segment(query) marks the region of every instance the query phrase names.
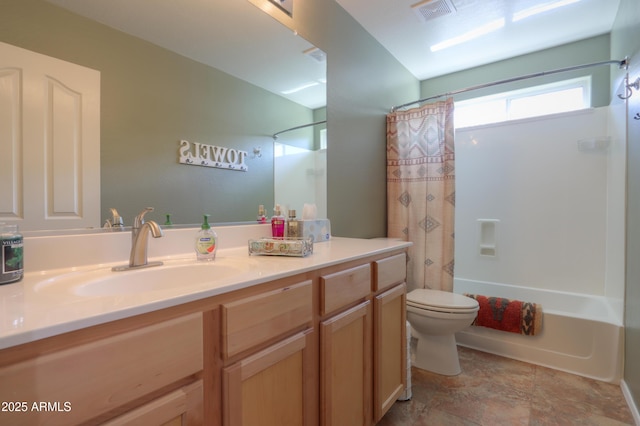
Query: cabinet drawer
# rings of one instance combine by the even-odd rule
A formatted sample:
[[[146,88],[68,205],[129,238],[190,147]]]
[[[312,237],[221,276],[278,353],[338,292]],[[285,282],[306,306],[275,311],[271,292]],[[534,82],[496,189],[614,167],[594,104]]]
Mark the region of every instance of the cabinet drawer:
[[[374,282],[374,291],[379,291],[387,288],[391,286],[406,281],[406,253],[402,253],[394,256],[374,262],[374,266],[376,273],[376,279]]]
[[[203,382],[201,380],[172,392],[116,418],[102,424],[102,426],[125,426],[148,425],[176,426],[185,425],[199,425],[203,424],[202,414],[203,394]]]
[[[200,312],[64,350],[25,361],[0,369],[0,401],[58,401],[65,412],[44,413],[36,411],[21,413],[2,413],[3,421],[13,425],[44,423],[51,425],[65,425],[82,423],[154,391],[203,370],[203,320]]]
[[[367,264],[321,277],[320,281],[321,295],[321,315],[325,315],[349,304],[367,297],[371,290],[371,272],[370,265]]]
[[[278,336],[312,321],[312,281],[308,280],[298,284],[225,304],[222,305],[223,355],[226,359]]]

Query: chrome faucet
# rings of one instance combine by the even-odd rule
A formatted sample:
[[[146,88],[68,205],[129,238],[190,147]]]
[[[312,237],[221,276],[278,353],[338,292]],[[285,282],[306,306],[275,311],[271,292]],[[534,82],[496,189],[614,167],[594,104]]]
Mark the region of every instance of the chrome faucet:
[[[156,222],[152,220],[145,222],[144,215],[148,212],[153,211],[153,207],[147,207],[135,217],[132,229],[132,243],[129,264],[122,266],[118,266],[111,268],[115,271],[122,271],[130,269],[149,267],[162,265],[162,262],[153,262],[149,263],[147,258],[148,238],[150,233],[153,238],[158,238],[164,235],[161,228]]]
[[[124,228],[123,218],[121,217],[115,208],[111,208],[110,210],[112,215],[112,219],[107,219],[104,225],[104,228],[108,228],[119,231],[123,230]]]

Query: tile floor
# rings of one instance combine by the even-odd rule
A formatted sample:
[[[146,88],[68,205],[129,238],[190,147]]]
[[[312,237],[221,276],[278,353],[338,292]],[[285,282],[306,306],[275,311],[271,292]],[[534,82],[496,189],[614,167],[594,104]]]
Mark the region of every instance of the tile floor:
[[[490,426],[537,425],[635,425],[619,385],[601,382],[559,371],[465,348],[459,346],[459,354],[462,372],[459,376],[446,377],[412,367],[412,399],[404,402],[397,401],[377,426],[412,426],[485,425]]]

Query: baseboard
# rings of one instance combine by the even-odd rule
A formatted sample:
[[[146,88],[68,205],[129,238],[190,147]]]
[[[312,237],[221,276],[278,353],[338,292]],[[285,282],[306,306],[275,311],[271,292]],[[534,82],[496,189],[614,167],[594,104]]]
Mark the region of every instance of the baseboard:
[[[626,383],[623,378],[620,384],[623,394],[631,412],[635,422],[636,426],[640,426],[640,414],[631,394],[629,389]]]

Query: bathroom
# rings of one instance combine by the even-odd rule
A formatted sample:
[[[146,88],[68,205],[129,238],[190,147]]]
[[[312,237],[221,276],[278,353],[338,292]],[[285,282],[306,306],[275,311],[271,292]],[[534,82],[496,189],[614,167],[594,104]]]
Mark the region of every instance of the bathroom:
[[[274,197],[270,179],[252,181],[254,176],[272,176],[273,165],[261,159],[272,155],[266,136],[291,126],[285,115],[299,114],[301,122],[314,122],[314,113],[305,109],[283,113],[284,105],[248,113],[241,102],[212,107],[199,96],[200,85],[184,82],[164,98],[153,90],[158,83],[145,81],[150,73],[171,79],[176,71],[167,65],[168,60],[184,61],[192,74],[207,79],[205,68],[124,36],[75,18],[48,3],[29,0],[6,5],[16,13],[5,13],[0,28],[0,40],[102,70],[104,111],[122,110],[131,120],[123,120],[115,114],[103,114],[101,178],[103,182],[101,203],[104,209],[117,205],[124,217],[130,218],[143,206],[154,205],[161,218],[165,212],[174,214],[174,220],[184,223],[195,223],[203,210],[210,210],[218,222],[254,220],[257,204],[268,204]],[[326,31],[311,22],[301,34],[328,52],[330,57],[327,70],[330,83],[327,101],[328,134],[333,144],[327,153],[327,217],[331,217],[333,234],[366,238],[384,236],[386,231],[384,193],[378,189],[385,185],[384,150],[370,148],[384,145],[384,116],[391,106],[419,98],[424,94],[418,82],[334,2],[310,2],[308,16],[322,16],[332,21],[332,31]],[[205,180],[204,175],[191,170],[177,169],[176,175],[159,178],[139,175],[125,167],[134,163],[145,170],[176,159],[177,141],[184,138],[209,143],[219,141],[245,150],[251,155],[255,146],[261,146],[263,156],[247,160],[251,173],[223,172],[203,190],[197,185]],[[632,0],[622,0],[620,4],[620,13],[609,39],[611,58],[618,58],[638,51],[637,7]],[[640,383],[639,367],[628,360],[637,359],[640,342],[627,340],[625,346],[624,380],[633,392],[637,406]],[[605,251],[619,267],[606,270],[620,275],[602,277],[601,283],[617,283],[617,287],[592,289],[594,293],[610,292],[614,297],[621,298],[625,289],[621,284],[624,254],[612,252]],[[137,71],[125,70],[113,52],[113,45],[128,45],[131,50],[123,56],[127,60],[144,51],[147,59],[154,58],[165,68],[147,68],[138,63],[129,62]],[[625,235],[629,245],[638,232],[633,222],[622,228],[623,219],[607,216],[611,221],[606,228],[616,230],[608,243],[620,244]],[[626,277],[627,305],[637,302],[637,272],[631,263]],[[157,115],[170,116],[190,122],[189,130],[173,128],[171,122],[157,120]],[[88,46],[74,35],[78,28],[92,32],[92,40],[99,43],[98,47]],[[627,176],[636,176],[638,162],[629,160]],[[188,212],[172,211],[172,203],[191,206]],[[637,319],[628,318],[626,326],[637,330]],[[141,194],[132,182],[140,182],[149,193]],[[593,156],[599,153],[580,153],[574,140],[574,155]],[[186,197],[168,201],[162,195],[167,193]],[[240,120],[235,116],[239,111],[250,116],[251,120]],[[371,68],[380,71],[365,80],[359,77],[370,73]],[[248,137],[237,129],[241,126],[252,136]],[[503,229],[501,222],[496,229],[498,237]],[[204,116],[208,119],[196,122],[193,118]],[[42,32],[47,35],[47,43],[41,41]],[[352,55],[353,51],[359,51],[357,62]],[[229,130],[225,123],[239,126]],[[100,52],[112,51],[110,57]],[[36,25],[41,31],[30,31]],[[195,196],[184,194],[194,190]],[[528,71],[519,69],[518,75]]]

